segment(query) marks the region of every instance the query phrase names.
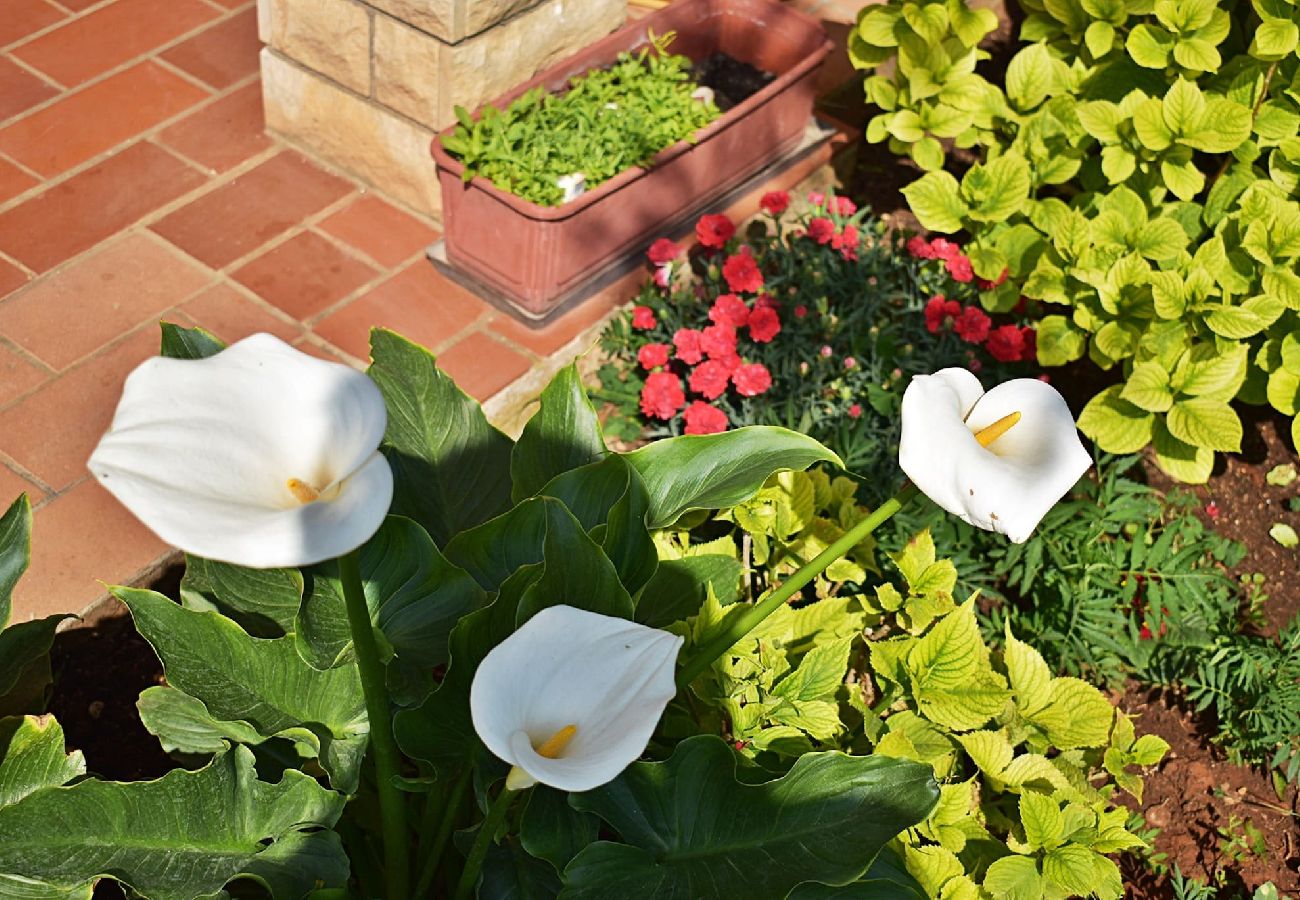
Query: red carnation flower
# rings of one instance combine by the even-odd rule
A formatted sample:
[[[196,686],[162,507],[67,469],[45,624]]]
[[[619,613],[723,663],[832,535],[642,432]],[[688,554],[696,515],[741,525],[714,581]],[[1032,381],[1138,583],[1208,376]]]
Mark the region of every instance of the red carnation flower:
[[[840,252],[845,259],[852,260],[857,259],[857,249],[860,239],[857,229],[852,226],[846,226],[841,233],[834,236],[831,242],[832,247]]]
[[[926,239],[919,235],[915,235],[908,240],[906,246],[907,251],[915,258],[926,259],[932,259],[936,257],[930,244]]]
[[[1001,362],[1016,362],[1022,358],[1024,350],[1024,337],[1020,329],[1014,325],[1003,325],[990,332],[985,346],[989,353],[997,360]]]
[[[640,408],[645,415],[669,421],[685,404],[686,400],[679,377],[665,371],[651,373],[647,378],[640,397]]]
[[[704,328],[701,333],[700,347],[707,356],[712,359],[724,358],[736,356],[737,337],[735,328],[728,324],[719,323]]]
[[[650,307],[642,305],[638,305],[634,307],[632,321],[632,327],[636,329],[645,330],[654,328],[657,322],[654,312]]]
[[[684,415],[686,425],[685,433],[695,435],[719,433],[726,430],[728,423],[726,413],[711,404],[700,401],[694,401],[687,409]]]
[[[779,190],[766,192],[760,200],[760,205],[762,209],[772,216],[778,216],[782,213],[789,207],[790,197],[788,192]]]
[[[955,319],[961,311],[961,305],[956,301],[949,301],[942,295],[936,295],[929,300],[925,309],[925,317],[927,329],[932,333],[937,333],[951,324],[948,319]]]
[[[1037,362],[1036,343],[1036,332],[1034,328],[1030,326],[1024,326],[1021,330],[1024,342],[1023,347],[1023,352],[1021,360],[1030,362]]]
[[[716,249],[722,248],[735,233],[735,226],[725,215],[709,214],[701,217],[697,223],[695,231],[698,241],[703,246]]]
[[[836,232],[835,224],[829,219],[824,217],[815,217],[809,222],[808,229],[808,236],[820,244],[824,245],[829,243],[833,238]]]
[[[807,199],[810,204],[815,207],[820,207],[824,205],[825,201],[825,195],[820,192],[809,192],[807,195]]]
[[[748,247],[742,247],[739,253],[731,256],[726,260],[723,266],[723,275],[730,289],[735,292],[757,292],[763,287],[764,281],[763,276]]]
[[[974,272],[970,259],[964,255],[959,253],[945,260],[945,266],[949,275],[955,280],[961,283],[968,283],[974,280]]]
[[[650,370],[667,365],[671,349],[668,345],[660,343],[652,343],[642,346],[638,352],[638,360],[643,368]]]
[[[762,363],[752,363],[739,366],[731,375],[731,379],[738,393],[747,397],[757,396],[765,392],[771,387],[772,381],[769,370]]]
[[[930,242],[931,258],[948,260],[960,254],[960,245],[943,238],[936,238]]]
[[[794,308],[794,315],[798,318],[804,318],[808,313],[807,307],[803,305],[799,305]]]
[[[963,308],[960,315],[956,317],[953,327],[958,336],[967,342],[977,344],[981,343],[988,337],[991,326],[991,320],[985,313],[973,306]]]
[[[700,364],[690,373],[689,382],[690,389],[710,400],[716,399],[726,391],[731,372],[731,367],[727,362],[711,359]]]
[[[673,340],[677,358],[689,365],[695,365],[703,359],[703,350],[701,346],[701,332],[691,329],[680,329],[673,335]]]
[[[849,198],[845,196],[838,196],[833,198],[833,209],[839,215],[846,218],[853,215],[857,210],[856,204]]]
[[[863,411],[861,405],[857,403],[853,403],[848,409],[847,412],[850,418],[856,419],[861,417]]]
[[[668,288],[671,281],[673,265],[670,263],[656,266],[654,272],[652,280],[655,285],[661,288]]]
[[[749,307],[738,297],[733,294],[722,294],[717,298],[709,312],[710,321],[720,324],[728,324],[736,328],[744,327],[747,323],[750,315]]]
[[[754,306],[755,309],[764,308],[770,308],[774,310],[779,309],[780,303],[775,297],[769,294],[761,294],[755,299]]]
[[[762,306],[754,309],[751,313],[748,324],[751,340],[760,343],[770,342],[781,330],[780,319],[775,309],[770,306]]]
[[[681,255],[682,249],[679,245],[667,238],[659,238],[650,245],[647,254],[648,258],[651,263],[658,266],[671,262]]]

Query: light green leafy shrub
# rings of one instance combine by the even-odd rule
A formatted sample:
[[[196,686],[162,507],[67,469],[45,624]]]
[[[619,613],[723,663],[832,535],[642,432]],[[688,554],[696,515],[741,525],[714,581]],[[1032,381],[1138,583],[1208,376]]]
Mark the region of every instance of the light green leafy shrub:
[[[977,276],[993,281],[1005,268],[1010,279],[983,297],[991,309],[1009,309],[1022,295],[1067,308],[1041,320],[1037,344],[1040,363],[1057,366],[1086,355],[1102,368],[1121,367],[1125,381],[1094,396],[1078,423],[1106,451],[1126,454],[1153,443],[1159,466],[1178,480],[1197,483],[1207,480],[1217,451],[1240,450],[1242,425],[1230,401],[1265,404],[1290,417],[1300,411],[1300,277],[1295,270],[1300,253],[1300,69],[1296,55],[1299,9],[1287,0],[1218,3],[1213,0],[1023,0],[1022,48],[1010,61],[1000,85],[975,71],[987,54],[978,44],[997,25],[994,15],[957,0],[892,0],[863,10],[849,48],[855,64],[868,70],[896,61],[894,73],[867,78],[866,95],[882,111],[868,122],[867,138],[908,154],[927,172],[903,191],[922,225],[934,231],[971,233],[969,252]],[[981,157],[958,178],[942,140],[953,146]]]
[[[928,531],[891,556],[890,575],[902,575],[896,585],[875,569],[873,547],[861,546],[720,659],[696,690],[717,716],[717,727],[759,766],[779,771],[802,754],[824,748],[913,760],[932,766],[942,794],[929,818],[894,841],[894,851],[922,891],[889,895],[922,897],[1122,897],[1120,873],[1111,856],[1144,844],[1127,826],[1128,812],[1113,800],[1116,788],[1141,799],[1139,767],[1156,764],[1168,748],[1161,738],[1135,735],[1132,722],[1094,687],[1074,677],[1054,677],[1040,654],[1007,630],[1002,652],[993,653],[981,635],[972,599],[960,604],[953,597],[958,571],[951,561],[938,559]],[[737,507],[686,521],[692,530],[661,533],[658,541],[665,564],[712,571],[703,608],[685,626],[689,641],[701,642],[784,570],[838,536],[841,520],[861,518],[849,480],[814,471],[775,475],[755,498]]]

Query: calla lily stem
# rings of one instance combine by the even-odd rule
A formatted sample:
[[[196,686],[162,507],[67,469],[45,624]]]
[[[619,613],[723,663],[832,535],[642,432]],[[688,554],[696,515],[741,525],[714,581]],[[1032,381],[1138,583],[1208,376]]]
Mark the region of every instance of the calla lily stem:
[[[909,483],[893,497],[884,503],[800,569],[764,599],[730,621],[725,628],[696,651],[678,673],[677,682],[679,688],[684,688],[709,669],[713,662],[760,625],[772,613],[895,514],[917,495],[919,488]]]
[[[357,551],[353,550],[337,559],[339,573],[368,716],[370,744],[374,758],[383,837],[387,896],[391,898],[408,898],[410,878],[405,798],[398,786],[399,756],[394,737],[384,666],[380,658],[362,582]]]
[[[413,897],[422,898],[427,895],[431,887],[458,813],[472,778],[472,769],[467,766],[453,785],[449,796],[445,798],[442,818],[430,851],[423,863],[421,871]]]
[[[503,786],[501,791],[491,804],[472,845],[454,895],[454,900],[466,900],[472,895],[489,848],[502,824],[513,801],[519,793]]]

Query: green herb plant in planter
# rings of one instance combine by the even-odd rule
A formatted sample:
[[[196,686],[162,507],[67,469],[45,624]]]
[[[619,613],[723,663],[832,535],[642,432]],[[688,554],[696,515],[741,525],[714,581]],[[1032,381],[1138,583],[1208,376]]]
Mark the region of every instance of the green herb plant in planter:
[[[488,105],[476,121],[462,107],[455,108],[460,124],[453,134],[441,138],[445,148],[464,163],[464,181],[481,175],[501,189],[542,206],[557,206],[573,195],[575,173],[581,176],[581,183],[587,190],[634,166],[647,164],[659,151],[694,134],[720,114],[710,95],[701,94],[691,78],[691,60],[666,51],[676,35],[651,36],[651,46],[636,53],[620,53],[614,65],[574,78],[563,93],[549,93],[539,87],[527,92],[503,111]]]
[[[992,14],[959,0],[892,0],[863,10],[849,46],[855,64],[868,71],[896,61],[894,73],[867,78],[867,96],[881,111],[868,125],[867,138],[906,152],[927,172],[903,191],[923,226],[942,233],[969,232],[975,274],[990,280],[1008,272],[1008,282],[984,297],[991,309],[1010,309],[1020,295],[1067,307],[1039,323],[1037,351],[1041,364],[1058,365],[1086,356],[1103,368],[1120,367],[1124,381],[1093,397],[1079,423],[1107,452],[1128,453],[1153,443],[1158,465],[1178,480],[1200,483],[1209,477],[1216,451],[1239,451],[1243,428],[1231,401],[1268,405],[1287,417],[1300,412],[1300,207],[1300,99],[1296,48],[1300,14],[1289,0],[1111,2],[1107,0],[1023,1],[1022,47],[997,85],[978,74],[979,43],[996,25]],[[963,173],[944,141],[977,158]],[[1300,420],[1292,418],[1292,437],[1300,437]]]
[[[0,723],[0,893],[26,897],[86,896],[97,879],[114,878],[142,897],[178,900],[260,891],[279,898],[468,897],[824,897],[842,889],[922,892],[941,848],[957,855],[953,826],[976,834],[980,812],[964,816],[948,783],[957,771],[901,751],[902,714],[852,705],[868,743],[812,742],[794,752],[748,755],[726,741],[715,712],[720,672],[772,690],[813,716],[824,693],[847,681],[840,650],[782,651],[795,679],[770,655],[752,666],[750,641],[790,612],[789,604],[921,490],[971,523],[1022,541],[1089,462],[1060,395],[1037,380],[1009,381],[985,393],[970,373],[954,369],[915,378],[904,399],[900,465],[916,484],[848,526],[822,551],[758,595],[721,606],[715,570],[661,556],[656,534],[684,517],[745,504],[776,474],[840,460],[811,438],[773,426],[663,440],[629,454],[610,453],[573,366],[556,376],[517,442],[495,430],[422,349],[385,330],[374,331],[368,373],[317,360],[262,334],[226,348],[205,332],[164,326],[163,353],[131,374],[112,425],[90,460],[91,472],[155,531],[188,551],[179,603],[146,589],[112,588],[163,661],[167,684],[147,689],[138,701],[143,723],[190,766],[151,782],[119,783],[86,776],[81,758],[65,755],[57,724],[24,708]],[[952,583],[936,561],[908,584],[934,611],[928,623],[907,604],[907,633],[870,647],[881,689],[954,735],[1046,752],[1128,740],[1105,702],[1083,720],[1086,741],[1051,716],[1076,690],[1026,658],[994,662],[969,630],[970,608],[942,596]],[[986,849],[990,863],[962,862],[964,879],[1040,879],[1057,894],[1111,891],[1102,855],[1132,839],[1114,830],[1107,807],[1054,762],[996,765],[1001,744],[972,759],[1001,796],[998,810],[1056,810],[1059,825]],[[28,564],[30,515],[21,497],[0,522],[0,601]],[[856,613],[805,632],[811,641],[863,647]],[[1081,892],[1083,865],[1099,879]]]

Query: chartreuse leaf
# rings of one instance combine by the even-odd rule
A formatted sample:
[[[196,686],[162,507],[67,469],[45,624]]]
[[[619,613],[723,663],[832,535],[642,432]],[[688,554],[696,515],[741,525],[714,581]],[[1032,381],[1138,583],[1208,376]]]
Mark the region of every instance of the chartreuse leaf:
[[[1031,182],[1030,170],[1027,161],[1018,152],[1009,152],[988,163],[975,165],[967,172],[962,181],[962,193],[971,202],[969,217],[982,222],[1002,222],[1023,207],[1028,198]]]
[[[27,716],[0,719],[0,810],[19,801],[38,789],[59,786],[85,773],[85,763],[81,752],[65,753],[63,729],[52,716]]]
[[[566,868],[561,900],[604,900],[611,897],[664,898],[710,897],[719,900],[745,900],[757,896],[784,896],[803,881],[842,886],[860,879],[885,844],[903,830],[922,822],[940,795],[929,765],[876,756],[851,757],[835,752],[804,754],[784,777],[756,785],[736,780],[734,752],[719,738],[701,735],[681,742],[667,762],[635,763],[610,784],[570,797],[571,805],[599,816],[627,843],[596,842],[583,849]]]
[[[1106,452],[1121,454],[1137,452],[1152,441],[1154,417],[1151,413],[1122,398],[1123,386],[1113,385],[1091,399],[1084,408],[1078,421],[1078,427],[1086,435],[1094,440]]]
[[[441,547],[455,534],[484,522],[511,507],[510,467],[512,442],[488,423],[479,405],[467,396],[438,368],[428,351],[385,329],[374,329],[371,334],[372,363],[367,372],[384,396],[388,417],[384,451],[393,470],[395,482],[393,512],[416,520]]]
[[[1054,62],[1044,43],[1037,43],[1026,47],[1015,54],[1009,63],[1006,74],[1006,95],[1022,113],[1039,105],[1049,94],[1053,85],[1053,70]]]
[[[982,886],[996,900],[1040,900],[1044,895],[1042,881],[1037,864],[1032,858],[1012,855],[1003,857],[993,862],[989,867]]]
[[[1012,693],[1007,690],[1005,679],[990,667],[987,648],[980,635],[972,604],[968,602],[943,618],[911,647],[905,662],[919,709],[926,718],[955,730],[972,730],[980,727],[1004,708]]]
[[[935,232],[950,233],[958,231],[963,227],[963,219],[970,214],[970,209],[961,196],[959,184],[952,175],[944,171],[932,171],[926,173],[922,178],[906,186],[902,191],[907,200],[910,209],[924,228]]]
[[[1014,693],[1017,707],[1023,716],[1031,716],[1044,710],[1051,703],[1053,675],[1040,654],[1031,646],[1016,639],[1012,634],[1009,621],[1006,626],[1004,657],[1011,688]]]
[[[1236,413],[1226,402],[1203,397],[1192,397],[1178,400],[1169,411],[1166,421],[1167,427],[1173,436],[1190,445],[1228,452],[1240,451],[1243,432],[1240,420]]]
[[[782,470],[802,470],[819,461],[843,466],[838,456],[812,438],[783,428],[768,426],[750,426],[713,435],[683,436],[657,441],[625,456],[645,482],[650,501],[647,523],[650,528],[660,528],[672,523],[684,513],[696,509],[720,509],[736,505],[754,495],[774,472]]]
[[[198,699],[217,722],[245,722],[264,737],[285,736],[307,753],[318,757],[336,787],[345,792],[355,791],[367,741],[368,727],[359,676],[354,665],[320,671],[311,667],[299,655],[292,637],[267,640],[251,638],[232,621],[216,613],[189,611],[155,592],[114,586],[110,591],[127,605],[138,630],[159,654],[169,686]]]
[[[1079,679],[1066,677],[1052,679],[1049,705],[1025,718],[1043,730],[1051,744],[1061,750],[1105,745],[1109,736],[1114,709],[1098,689]]]
[[[301,572],[290,568],[268,569],[253,569],[187,555],[185,573],[180,586],[181,600],[186,607],[198,611],[217,611],[236,621],[254,637],[279,637],[294,630],[294,624],[303,598],[304,580]]]
[[[230,881],[244,877],[262,883],[277,897],[302,897],[315,888],[344,886],[350,866],[336,835],[329,830],[342,812],[344,798],[296,770],[286,770],[280,782],[272,784],[257,780],[252,752],[240,746],[197,771],[174,770],[156,781],[117,783],[89,779],[70,786],[40,788],[12,805],[0,809],[0,886],[0,895],[26,897],[88,897],[94,881],[104,876],[122,882],[150,900],[189,900],[214,896]]]
[[[1059,805],[1056,801],[1045,795],[1029,792],[1020,795],[1019,810],[1026,842],[1032,850],[1050,849],[1060,844],[1064,836],[1064,825]]]
[[[555,476],[600,460],[606,451],[595,409],[584,390],[575,364],[570,364],[559,371],[541,395],[539,409],[525,426],[511,453],[510,472],[512,484],[512,496],[515,502],[534,495]]]
[[[1214,452],[1206,447],[1199,447],[1185,442],[1174,436],[1160,417],[1154,421],[1152,442],[1156,453],[1156,462],[1159,467],[1173,478],[1186,483],[1195,484],[1206,483],[1212,470],[1214,461]]]

